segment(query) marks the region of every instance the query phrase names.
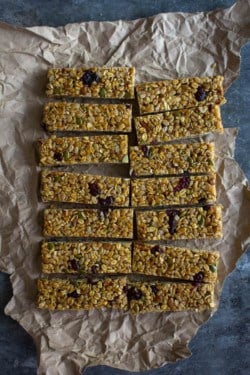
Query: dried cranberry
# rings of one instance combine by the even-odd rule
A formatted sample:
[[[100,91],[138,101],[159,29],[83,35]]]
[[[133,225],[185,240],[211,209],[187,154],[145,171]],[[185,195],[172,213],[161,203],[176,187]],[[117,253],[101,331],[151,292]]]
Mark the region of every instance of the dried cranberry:
[[[68,297],[77,298],[80,296],[76,291],[76,290],[72,292],[67,294]]]
[[[131,299],[137,300],[141,299],[141,298],[143,295],[142,291],[139,289],[135,287],[131,287],[127,290],[127,294],[128,300],[133,300]]]
[[[197,273],[193,276],[193,283],[196,287],[198,285],[203,281],[204,277],[204,273],[201,271]]]
[[[98,75],[94,72],[90,70],[87,70],[83,75],[81,78],[82,82],[90,87],[93,82],[94,82],[98,83],[100,79]]]
[[[150,285],[150,287],[153,293],[156,295],[158,291],[158,287],[157,289],[156,285]]]
[[[55,152],[54,155],[54,159],[58,161],[62,161],[63,159],[63,155],[59,152]]]
[[[74,271],[78,271],[80,267],[79,268],[79,263],[74,259],[73,259],[69,261],[70,266]]]
[[[155,245],[155,246],[151,248],[150,252],[152,253],[150,254],[156,255],[157,253],[161,253],[161,249],[159,245]]]
[[[204,198],[200,198],[198,202],[199,204],[203,204],[202,205],[207,203],[207,200]]]
[[[99,187],[97,183],[95,182],[91,183],[88,184],[88,185],[90,193],[92,196],[96,196],[100,194],[101,192]]]
[[[207,92],[205,90],[203,86],[199,86],[195,94],[195,97],[197,101],[201,101],[205,100],[207,96]]]
[[[167,210],[166,212],[169,218],[169,231],[172,236],[176,231],[177,225],[176,215],[177,217],[179,213],[179,211],[177,210]]]
[[[141,148],[144,155],[144,157],[145,157],[149,158],[150,154],[150,150],[147,146],[143,145]]]
[[[109,196],[105,198],[100,198],[99,196],[98,201],[98,202],[101,206],[106,207],[107,207],[113,204],[114,200],[113,196]]]
[[[188,187],[190,183],[190,175],[188,171],[186,171],[183,173],[183,177],[180,178],[178,183],[174,188],[174,192],[177,192],[183,189],[188,188]]]

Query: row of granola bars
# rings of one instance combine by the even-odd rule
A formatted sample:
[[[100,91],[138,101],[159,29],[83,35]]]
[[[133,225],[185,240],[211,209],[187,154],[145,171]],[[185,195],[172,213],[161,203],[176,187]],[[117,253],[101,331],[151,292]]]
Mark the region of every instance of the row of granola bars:
[[[164,144],[170,141],[223,131],[219,106],[225,102],[222,86],[222,76],[201,78],[197,77],[147,83],[135,86],[141,116],[134,117],[138,146],[129,147],[127,134],[70,136],[64,137],[53,135],[38,142],[40,165],[49,167],[101,163],[130,163],[130,178],[89,175],[80,173],[49,169],[43,170],[41,174],[41,197],[44,202],[76,203],[96,206],[89,208],[49,208],[44,211],[44,236],[49,239],[42,243],[42,271],[47,274],[69,274],[86,275],[88,279],[39,279],[38,284],[38,307],[50,309],[87,309],[105,307],[129,310],[134,313],[152,311],[200,310],[213,307],[214,284],[217,278],[218,252],[166,246],[159,244],[159,240],[171,240],[209,238],[222,238],[222,211],[220,205],[216,205],[216,179],[214,161],[215,155],[213,143],[186,143]],[[88,68],[49,69],[48,75],[47,96],[52,97],[84,97],[108,99],[134,99],[134,69],[125,67],[115,68]],[[132,104],[109,104],[60,102],[48,102],[44,107],[43,126],[49,133],[59,131],[127,133],[132,132]],[[119,274],[155,276],[169,279],[158,281],[133,281],[125,277],[105,277],[106,274]],[[86,238],[87,242],[72,242],[72,238]],[[68,239],[58,242],[49,240],[50,238]],[[102,280],[92,278],[103,274]],[[106,242],[113,239],[118,242]],[[127,240],[136,240],[133,244]],[[153,240],[154,244],[146,243]]]

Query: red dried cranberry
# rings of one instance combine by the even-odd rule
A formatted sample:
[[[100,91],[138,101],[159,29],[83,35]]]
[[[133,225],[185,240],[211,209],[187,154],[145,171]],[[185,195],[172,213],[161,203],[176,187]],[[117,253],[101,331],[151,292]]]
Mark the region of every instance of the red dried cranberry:
[[[205,90],[203,86],[199,86],[195,94],[195,97],[197,101],[201,101],[205,100],[207,96],[207,92]]]
[[[81,296],[76,292],[76,290],[72,292],[67,294],[68,297],[77,298]]]
[[[98,83],[100,80],[99,76],[94,72],[90,70],[87,70],[83,75],[81,78],[82,82],[90,87],[93,82],[94,82]]]
[[[69,261],[69,264],[71,268],[75,271],[78,271],[80,267],[79,268],[79,263],[74,259],[73,259]]]
[[[147,146],[143,145],[141,148],[144,155],[144,157],[149,158],[150,154],[150,150]]]
[[[151,254],[155,255],[161,253],[161,249],[159,245],[155,245],[155,246],[151,248],[150,253],[151,251]]]
[[[57,161],[62,161],[63,159],[63,155],[59,152],[55,152],[54,155],[54,159]]]
[[[207,202],[206,198],[200,198],[198,202],[199,204],[203,205],[207,203]]]
[[[188,171],[186,171],[183,173],[183,177],[180,178],[178,183],[174,188],[174,192],[177,192],[183,189],[188,188],[188,187],[190,183],[190,175]]]
[[[96,196],[100,194],[101,192],[99,187],[97,183],[95,182],[91,183],[88,184],[88,185],[90,193],[92,196]]]
[[[153,293],[156,295],[158,291],[158,289],[156,285],[150,285],[150,287]]]
[[[177,223],[176,217],[179,213],[179,211],[177,210],[167,210],[166,212],[169,218],[169,231],[172,236],[176,231],[177,225]]]
[[[203,281],[204,277],[204,273],[201,271],[197,273],[193,276],[193,285],[197,286],[198,285]]]
[[[114,198],[113,196],[109,196],[105,198],[100,198],[99,196],[98,201],[98,202],[101,206],[108,207],[114,203]]]
[[[141,298],[143,295],[142,291],[139,289],[135,287],[130,287],[127,291],[127,296],[128,300],[137,300],[141,299]]]

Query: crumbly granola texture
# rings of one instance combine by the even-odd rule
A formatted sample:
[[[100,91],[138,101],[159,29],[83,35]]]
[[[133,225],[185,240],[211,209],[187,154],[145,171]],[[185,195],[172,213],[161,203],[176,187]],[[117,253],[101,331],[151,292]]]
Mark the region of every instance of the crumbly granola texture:
[[[43,112],[43,124],[48,132],[56,131],[88,131],[101,132],[105,131],[114,132],[131,132],[132,110],[132,105],[128,104],[96,104],[82,103],[60,102],[49,102],[45,104]]]
[[[67,172],[56,171],[47,169],[41,172],[41,198],[43,202],[71,202],[96,205],[101,204],[109,199],[112,200],[112,206],[129,206],[130,184],[130,180],[118,177],[114,177],[95,175],[89,175],[81,173]]]
[[[187,248],[162,245],[155,245],[144,243],[134,242],[133,255],[132,272],[147,275],[160,276],[191,281],[196,281],[198,276],[203,282],[215,283],[217,279],[217,271],[219,256],[219,251],[209,251],[197,249],[191,249]]]
[[[136,92],[139,104],[140,114],[153,113],[194,107],[213,104],[220,105],[224,104],[226,101],[224,97],[223,84],[223,76],[216,76],[214,77],[197,77],[185,78],[144,83],[136,85]]]
[[[113,242],[51,242],[43,241],[41,247],[42,268],[42,272],[45,273],[94,274],[131,273],[131,243],[123,242],[111,243]]]
[[[53,134],[51,137],[38,140],[38,149],[41,166],[49,166],[66,165],[100,163],[128,163],[128,139],[127,135],[102,135],[94,136],[72,137],[57,137]]]
[[[150,206],[154,206],[199,204],[200,202],[207,203],[214,203],[216,200],[216,185],[215,187],[216,178],[215,174],[196,176],[189,176],[189,174],[185,174],[180,177],[169,177],[147,178],[137,178],[132,180],[131,184],[132,206],[136,207]]]
[[[64,68],[48,69],[48,80],[46,92],[48,97],[87,97],[92,98],[125,99],[134,99],[134,83],[135,69],[132,67],[91,67],[89,68]]]
[[[154,144],[161,143],[203,135],[211,132],[216,133],[223,133],[224,130],[221,118],[220,107],[216,105],[211,105],[207,106],[203,106],[190,109],[182,109],[149,115],[139,116],[134,118],[136,132],[138,144],[141,145]]]

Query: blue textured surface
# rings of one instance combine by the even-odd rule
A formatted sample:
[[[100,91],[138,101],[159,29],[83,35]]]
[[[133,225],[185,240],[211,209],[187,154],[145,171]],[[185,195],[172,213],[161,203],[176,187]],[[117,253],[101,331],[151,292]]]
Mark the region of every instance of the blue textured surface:
[[[201,373],[205,375],[250,375],[250,305],[249,301],[250,291],[250,252],[248,251],[239,261],[236,269],[225,282],[219,308],[211,320],[200,329],[197,335],[190,344],[190,348],[193,354],[191,358],[163,368],[142,373],[153,375],[197,375]],[[90,1],[76,0],[56,0],[52,1],[46,0],[0,0],[0,20],[22,26],[46,25],[55,26],[63,25],[67,23],[92,20],[101,20],[132,19],[149,16],[162,12],[172,12],[181,11],[190,12],[207,11],[231,6],[235,1],[185,0],[146,0],[142,1],[136,0],[129,1],[123,0],[111,2],[107,0]],[[0,375],[16,374],[21,375],[31,375],[36,374],[36,354],[34,345],[31,338],[15,321],[4,315],[4,308],[12,293],[8,276],[0,273]],[[236,146],[236,158],[246,175],[250,180],[250,164],[249,160],[250,138],[250,112],[249,108],[250,86],[250,44],[242,48],[242,54],[241,73],[239,78],[227,92],[228,105],[223,106],[222,113],[225,126],[236,126],[240,128]],[[98,366],[86,370],[84,375],[114,375],[131,373],[117,370],[104,366]]]

